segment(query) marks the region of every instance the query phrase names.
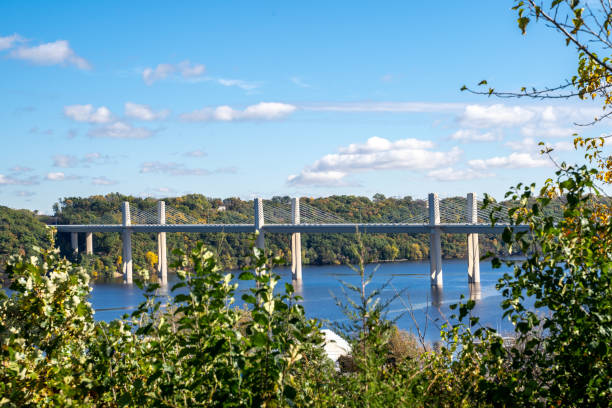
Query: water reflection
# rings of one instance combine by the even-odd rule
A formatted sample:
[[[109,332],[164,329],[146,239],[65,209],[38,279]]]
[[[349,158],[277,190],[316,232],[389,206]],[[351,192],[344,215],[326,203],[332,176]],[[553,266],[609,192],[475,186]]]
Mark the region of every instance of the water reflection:
[[[430,292],[431,296],[431,305],[440,311],[440,308],[443,304],[443,286],[441,285],[432,285],[431,288]]]
[[[481,284],[479,283],[471,283],[470,282],[469,287],[470,300],[476,301],[476,302],[481,300],[482,299],[482,295]]]
[[[292,282],[293,287],[296,295],[303,297],[303,281],[302,279],[298,280],[293,279]]]

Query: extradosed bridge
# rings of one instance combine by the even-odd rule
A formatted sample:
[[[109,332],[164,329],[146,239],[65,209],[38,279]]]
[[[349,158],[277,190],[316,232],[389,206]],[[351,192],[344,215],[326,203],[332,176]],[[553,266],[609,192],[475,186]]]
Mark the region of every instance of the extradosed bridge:
[[[478,234],[499,234],[508,226],[515,231],[528,230],[528,225],[510,225],[507,213],[502,211],[495,214],[502,222],[493,226],[489,220],[493,210],[485,210],[474,193],[468,193],[464,202],[450,202],[442,205],[437,194],[431,193],[425,206],[407,219],[396,223],[349,223],[336,215],[325,212],[296,198],[291,199],[290,203],[268,202],[264,209],[264,201],[260,198],[254,199],[254,222],[231,224],[205,224],[170,209],[168,219],[165,202],[159,201],[156,209],[131,212],[129,202],[122,203],[122,224],[56,225],[58,232],[71,233],[71,244],[74,251],[78,253],[78,233],[86,233],[86,253],[93,253],[93,232],[120,232],[122,239],[122,270],[125,282],[131,285],[133,268],[131,237],[132,233],[157,233],[158,251],[158,271],[162,284],[167,284],[167,262],[166,233],[182,232],[189,233],[257,233],[256,246],[261,249],[265,249],[265,233],[291,234],[292,274],[293,280],[300,282],[302,278],[301,233],[315,234],[322,233],[389,233],[430,234],[430,277],[432,286],[443,286],[442,266],[441,233],[467,234],[468,283],[480,283]],[[165,223],[173,220],[177,223]]]

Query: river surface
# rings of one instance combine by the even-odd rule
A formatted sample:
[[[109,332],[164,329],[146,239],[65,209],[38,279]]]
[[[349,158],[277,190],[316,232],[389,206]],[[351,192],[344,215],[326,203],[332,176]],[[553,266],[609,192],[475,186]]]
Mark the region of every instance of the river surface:
[[[454,313],[449,306],[460,301],[461,295],[476,300],[476,306],[472,313],[480,318],[481,323],[504,333],[513,331],[508,319],[502,319],[502,310],[500,304],[502,297],[495,287],[498,280],[510,268],[492,269],[490,262],[480,262],[481,280],[480,287],[469,287],[467,280],[467,260],[443,260],[443,274],[444,284],[441,291],[430,286],[429,261],[413,262],[381,263],[375,271],[369,290],[379,288],[390,279],[390,284],[381,294],[382,300],[401,294],[388,306],[388,318],[397,319],[397,327],[416,333],[418,327],[426,339],[431,342],[439,339],[439,327]],[[324,326],[333,328],[333,323],[346,321],[341,309],[337,306],[335,298],[346,301],[341,281],[357,284],[360,282],[359,276],[347,266],[304,266],[302,284],[296,287],[296,293],[303,297],[302,304],[308,316],[324,320]],[[91,301],[96,312],[95,317],[99,320],[110,321],[134,310],[143,299],[142,291],[135,286],[128,286],[119,281],[112,282],[94,282]],[[291,272],[289,267],[279,267],[274,271],[281,276],[281,282],[277,287],[282,291],[285,282],[291,283]],[[241,294],[247,290],[250,282],[239,281],[240,286],[236,298],[239,306]],[[169,288],[177,281],[177,276],[173,273],[169,273]],[[378,265],[367,265],[366,273],[373,271]]]

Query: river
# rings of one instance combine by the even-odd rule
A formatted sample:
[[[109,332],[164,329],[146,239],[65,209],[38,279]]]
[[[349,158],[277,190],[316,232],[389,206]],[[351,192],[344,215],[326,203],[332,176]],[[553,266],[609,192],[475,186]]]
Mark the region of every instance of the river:
[[[461,295],[476,300],[476,306],[473,313],[480,318],[481,323],[504,333],[512,332],[512,326],[507,320],[501,318],[502,312],[500,305],[502,297],[495,287],[498,280],[508,268],[494,270],[489,262],[481,262],[481,287],[469,287],[467,280],[467,260],[444,260],[443,265],[444,287],[440,290],[431,287],[429,277],[429,261],[386,263],[380,264],[374,273],[374,278],[368,289],[375,289],[391,279],[390,285],[381,293],[381,299],[387,299],[397,293],[402,294],[390,304],[388,310],[388,318],[397,319],[398,328],[416,332],[417,325],[428,341],[432,342],[439,339],[439,328],[453,313],[448,306],[460,300]],[[307,316],[324,320],[324,326],[332,327],[333,322],[341,322],[345,319],[340,308],[336,304],[335,297],[344,300],[341,280],[354,284],[359,283],[359,276],[347,266],[304,266],[302,287],[296,287],[296,292],[304,298],[302,302]],[[134,310],[143,299],[142,291],[135,286],[128,286],[119,281],[111,282],[94,282],[91,301],[96,313],[96,319],[110,321]],[[281,276],[281,282],[277,287],[284,288],[284,282],[291,283],[291,272],[289,267],[281,267],[274,270]],[[178,277],[173,273],[169,273],[169,288],[176,282]],[[249,282],[240,281],[239,292],[244,292]],[[373,271],[376,265],[367,265],[366,272]],[[236,297],[240,305],[240,293]]]

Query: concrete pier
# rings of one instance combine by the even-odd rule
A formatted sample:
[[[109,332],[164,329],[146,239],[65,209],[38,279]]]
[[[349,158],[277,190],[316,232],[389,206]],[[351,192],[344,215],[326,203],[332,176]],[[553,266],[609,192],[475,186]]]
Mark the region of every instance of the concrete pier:
[[[93,254],[93,233],[91,232],[87,232],[86,235],[86,254],[90,255]]]
[[[158,274],[161,280],[161,285],[167,285],[167,255],[166,236],[166,232],[160,232],[157,234],[158,252]],[[158,214],[158,222],[161,226],[166,224],[165,203],[164,201],[159,201],[157,210]]]
[[[256,240],[255,246],[263,251],[265,248],[265,244],[263,227],[265,222],[264,223],[263,200],[260,198],[255,198],[254,201],[255,228],[255,232],[258,234]]]
[[[467,233],[467,242],[468,274],[468,283],[480,283],[479,251],[479,239],[477,233]],[[468,224],[476,224],[478,221],[477,208],[477,198],[475,193],[468,193],[467,198],[467,206],[466,210],[467,220]]]
[[[301,245],[301,233],[297,232],[291,234],[291,244],[292,264],[291,268],[292,274],[292,280],[297,281],[302,281],[302,268]],[[299,198],[293,198],[291,202],[292,224],[296,225],[300,223],[300,213]]]
[[[441,243],[441,232],[440,228],[435,226],[440,225],[440,215],[438,194],[432,193],[428,195],[429,213],[429,217],[431,230],[430,237],[430,278],[432,286],[443,286],[442,264]]]
[[[76,232],[72,232],[71,235],[71,246],[72,250],[75,255],[78,254],[79,251],[78,246],[78,233]]]
[[[123,247],[122,256],[122,270],[124,275],[124,279],[127,284],[132,284],[133,282],[132,278],[133,266],[132,254],[131,237],[132,232],[130,230],[131,222],[129,202],[124,202],[122,209],[122,227],[123,225],[122,236]]]

